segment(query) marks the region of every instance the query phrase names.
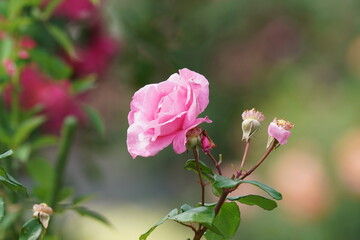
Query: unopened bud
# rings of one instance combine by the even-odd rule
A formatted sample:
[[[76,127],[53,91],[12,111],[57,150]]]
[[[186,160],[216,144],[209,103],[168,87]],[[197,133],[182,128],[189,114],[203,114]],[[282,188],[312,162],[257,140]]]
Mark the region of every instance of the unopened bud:
[[[201,147],[203,152],[207,154],[210,153],[211,150],[215,147],[216,147],[216,145],[208,135],[205,130],[203,130],[201,138]]]
[[[195,149],[196,147],[200,146],[201,142],[201,138],[202,130],[200,127],[196,127],[194,128],[189,130],[186,135],[187,140],[186,144],[186,148],[189,150]]]
[[[47,228],[50,220],[50,217],[53,213],[53,211],[51,207],[49,207],[46,203],[42,203],[40,204],[34,204],[33,207],[33,216],[34,218],[38,218],[45,229]]]
[[[243,135],[242,140],[250,141],[249,140],[259,128],[260,126],[260,122],[261,122],[265,119],[264,115],[260,112],[255,110],[255,108],[254,108],[250,110],[245,110],[242,115],[243,120],[242,125],[242,126]]]

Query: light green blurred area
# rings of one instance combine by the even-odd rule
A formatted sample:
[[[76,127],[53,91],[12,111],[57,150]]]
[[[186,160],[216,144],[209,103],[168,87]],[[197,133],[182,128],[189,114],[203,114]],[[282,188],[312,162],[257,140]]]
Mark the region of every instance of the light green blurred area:
[[[204,114],[209,116],[213,123],[203,126],[218,146],[214,151],[216,155],[222,152],[225,165],[231,173],[231,164],[239,165],[244,146],[241,140],[241,114],[243,110],[255,107],[266,115],[266,120],[253,142],[248,167],[258,159],[265,149],[267,139],[266,126],[274,117],[285,118],[295,124],[289,143],[275,151],[254,176],[283,193],[285,199],[279,202],[279,208],[271,212],[255,210],[241,206],[242,220],[238,235],[233,239],[303,239],[316,240],[347,239],[360,239],[360,107],[360,2],[347,0],[283,1],[267,0],[250,1],[228,0],[206,1],[144,0],[124,1],[108,0],[105,11],[109,17],[109,26],[116,30],[122,40],[122,51],[109,76],[108,82],[100,85],[91,102],[101,110],[108,128],[107,138],[102,142],[89,139],[78,147],[79,157],[72,173],[84,168],[86,173],[72,178],[80,181],[78,188],[85,193],[94,192],[101,198],[95,201],[94,209],[99,209],[114,223],[114,228],[106,228],[87,220],[74,218],[68,221],[69,232],[77,234],[66,239],[136,239],[172,209],[185,203],[196,204],[199,196],[196,176],[183,170],[184,163],[191,155],[176,155],[170,147],[155,157],[131,159],[125,145],[128,107],[132,94],[139,88],[148,83],[163,81],[180,68],[186,67],[205,75],[210,83],[210,103]],[[191,233],[174,223],[167,223],[155,230],[149,240],[176,239],[191,237]]]

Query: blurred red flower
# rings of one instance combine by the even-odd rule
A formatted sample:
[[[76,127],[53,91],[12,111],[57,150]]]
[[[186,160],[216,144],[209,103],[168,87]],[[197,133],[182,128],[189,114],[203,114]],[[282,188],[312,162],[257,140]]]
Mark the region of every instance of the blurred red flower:
[[[95,74],[100,75],[104,73],[109,65],[111,61],[117,52],[119,48],[119,44],[117,40],[110,36],[105,33],[102,25],[100,21],[96,21],[93,26],[89,29],[90,33],[86,42],[78,45],[76,47],[77,58],[72,58],[69,56],[65,56],[65,60],[71,65],[74,70],[77,77],[82,77],[86,76],[90,74]]]
[[[37,106],[43,107],[40,113],[45,115],[47,119],[43,126],[44,130],[49,133],[58,134],[64,120],[67,116],[71,115],[75,116],[79,121],[83,120],[84,115],[81,109],[79,100],[75,97],[71,95],[70,83],[66,80],[58,81],[53,80],[41,73],[35,65],[30,65],[32,66],[25,67],[22,72],[20,78],[21,91],[19,97],[21,108],[25,110],[29,110]],[[5,96],[8,103],[10,99],[11,88]]]
[[[88,18],[97,12],[97,9],[95,5],[89,0],[63,0],[57,7],[54,12],[54,16],[55,15],[71,19],[72,20],[78,20],[86,18]],[[51,0],[44,0],[44,5],[48,4]]]

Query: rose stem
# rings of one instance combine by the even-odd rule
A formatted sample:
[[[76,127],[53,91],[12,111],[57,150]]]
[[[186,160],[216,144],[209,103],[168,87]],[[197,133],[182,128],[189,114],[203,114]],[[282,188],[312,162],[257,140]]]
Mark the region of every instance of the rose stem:
[[[209,156],[209,157],[213,162],[215,166],[216,167],[219,174],[219,175],[223,175],[222,174],[220,166],[220,163],[217,161],[216,160],[213,155],[209,152],[210,153],[205,154]]]
[[[50,202],[50,206],[55,210],[56,209],[56,205],[58,201],[60,191],[62,187],[62,182],[64,175],[64,171],[66,166],[69,153],[75,130],[77,124],[77,120],[74,117],[70,116],[65,119],[62,130],[60,143],[59,150],[56,163],[56,169],[54,181],[53,190]]]
[[[242,180],[251,174],[264,160],[268,157],[271,152],[275,147],[277,143],[275,140],[274,143],[269,147],[265,153],[254,167],[244,174],[240,179]],[[235,190],[236,188],[234,189],[223,189],[223,192],[219,199],[217,204],[216,205],[214,210],[215,212],[215,216],[217,216],[229,193]],[[203,235],[207,229],[206,227],[203,227],[200,231],[196,232],[194,237],[193,240],[200,240]]]
[[[194,157],[195,161],[199,177],[202,193],[201,198],[201,205],[204,206],[205,202],[205,185],[203,181],[201,170],[199,162],[199,158],[198,153],[196,148],[193,149]]]

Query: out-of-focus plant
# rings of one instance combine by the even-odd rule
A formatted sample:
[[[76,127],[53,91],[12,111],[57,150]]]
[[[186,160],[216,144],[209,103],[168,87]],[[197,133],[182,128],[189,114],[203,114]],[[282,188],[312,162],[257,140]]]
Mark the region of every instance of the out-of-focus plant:
[[[167,220],[172,220],[191,229],[194,233],[193,240],[200,240],[204,235],[207,240],[231,239],[235,234],[240,223],[240,211],[237,202],[249,205],[256,205],[266,210],[271,210],[277,207],[276,200],[282,200],[282,195],[271,187],[254,180],[244,180],[260,166],[273,150],[282,145],[286,144],[294,125],[286,120],[276,118],[269,124],[268,131],[269,138],[265,153],[249,170],[244,167],[249,151],[251,140],[260,127],[260,123],[264,120],[264,115],[254,109],[244,111],[242,115],[243,120],[242,127],[245,144],[244,154],[238,169],[234,171],[233,175],[228,177],[224,176],[221,166],[222,156],[217,159],[212,155],[211,151],[216,146],[205,130],[197,126],[203,122],[212,123],[208,117],[202,118],[197,118],[205,109],[209,102],[209,83],[205,77],[187,69],[181,69],[179,73],[171,75],[168,80],[155,84],[146,85],[135,93],[130,105],[131,109],[128,116],[129,126],[127,134],[127,142],[128,150],[133,158],[140,156],[146,157],[153,156],[172,143],[175,152],[179,154],[190,150],[194,155],[194,159],[188,160],[185,164],[185,169],[193,171],[198,175],[201,188],[201,201],[194,206],[186,204],[174,209],[145,233],[140,236],[139,240],[146,240],[153,230]],[[257,195],[248,195],[232,197],[228,196],[243,184],[251,184],[261,189],[269,195],[272,199]],[[206,188],[210,184],[212,192],[218,199],[216,203],[205,203]],[[217,173],[204,162],[200,160],[200,150],[204,153],[215,166]]]
[[[100,2],[83,0],[84,1],[58,0],[51,1],[35,0],[10,0],[0,2],[0,152],[0,194],[0,239],[42,239],[48,230],[47,236],[52,235],[51,218],[66,210],[71,210],[109,224],[105,218],[81,205],[88,197],[75,195],[71,187],[64,186],[64,177],[67,163],[76,128],[79,123],[91,123],[101,134],[105,130],[100,118],[95,111],[85,104],[83,94],[92,88],[97,77],[103,73],[117,49],[116,41],[105,33],[101,19]],[[58,150],[54,165],[41,153],[44,148],[55,145]],[[33,204],[33,219],[24,223],[30,215],[29,210]],[[30,178],[29,184],[20,183]]]

